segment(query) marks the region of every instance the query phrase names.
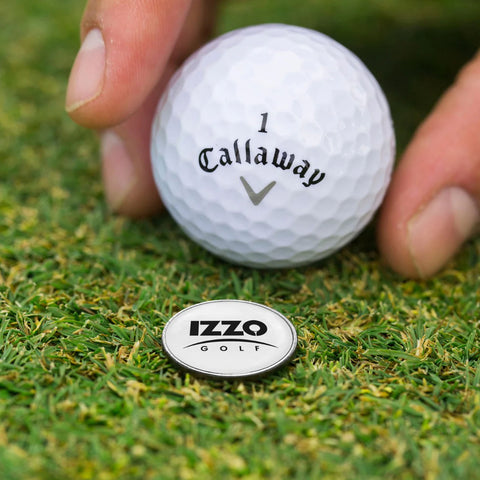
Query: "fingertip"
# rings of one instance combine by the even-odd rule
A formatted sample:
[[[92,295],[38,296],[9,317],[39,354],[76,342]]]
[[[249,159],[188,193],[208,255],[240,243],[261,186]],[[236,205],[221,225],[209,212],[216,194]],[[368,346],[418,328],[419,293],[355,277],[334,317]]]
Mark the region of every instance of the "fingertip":
[[[475,233],[480,223],[480,212],[479,205],[470,193],[459,187],[453,186],[447,186],[435,194],[426,204],[421,206],[406,221],[394,222],[395,216],[394,208],[387,203],[380,219],[378,231],[378,242],[380,251],[383,258],[392,269],[406,277],[424,279],[432,276],[439,272],[458,251],[465,241]]]
[[[83,40],[70,74],[66,95],[66,110],[73,120],[83,126],[90,128],[101,129],[122,123],[138,109],[162,76],[180,34],[192,0],[145,0],[132,7],[131,2],[121,2],[105,0],[90,0],[87,5],[82,21]]]
[[[101,139],[102,172],[106,201],[110,210],[115,213],[133,218],[147,217],[161,211],[162,204],[150,172],[141,166],[143,162],[135,160],[123,139],[114,130],[108,130],[102,133]]]
[[[83,41],[74,63],[70,76],[66,96],[66,104],[65,108],[68,114],[73,114],[78,109],[101,95],[104,83],[105,61],[105,45],[102,33],[100,29],[96,28],[89,31]]]
[[[464,189],[457,187],[445,187],[430,200],[427,205],[412,217],[407,226],[407,242],[411,258],[419,277],[427,278],[437,273],[455,254],[467,239],[473,234],[480,219],[480,213],[475,200]]]

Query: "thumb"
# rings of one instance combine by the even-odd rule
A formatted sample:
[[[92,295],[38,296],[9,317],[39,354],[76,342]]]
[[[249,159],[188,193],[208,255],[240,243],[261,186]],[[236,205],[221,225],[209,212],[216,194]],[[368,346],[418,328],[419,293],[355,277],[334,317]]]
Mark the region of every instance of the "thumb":
[[[428,277],[439,271],[476,230],[480,221],[480,55],[477,55],[460,73],[454,85],[449,89],[417,132],[405,153],[394,175],[381,211],[378,227],[378,240],[381,253],[394,270],[411,277]]]
[[[139,2],[133,2],[110,0],[90,0],[87,4],[82,21],[82,43],[71,72],[66,97],[66,110],[77,123],[92,128],[101,128],[118,124],[126,119],[140,107],[162,76],[179,36],[190,8],[191,0],[146,0]]]

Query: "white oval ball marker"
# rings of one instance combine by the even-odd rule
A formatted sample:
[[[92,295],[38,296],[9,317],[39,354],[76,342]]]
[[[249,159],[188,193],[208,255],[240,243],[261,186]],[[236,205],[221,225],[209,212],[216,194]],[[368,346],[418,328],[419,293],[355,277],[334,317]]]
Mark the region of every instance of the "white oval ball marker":
[[[184,309],[171,318],[164,327],[162,338],[163,347],[170,359],[180,367],[197,374],[220,379],[232,379],[258,376],[279,368],[291,359],[297,345],[297,334],[291,322],[278,312],[266,306],[242,300],[218,300],[201,303]]]

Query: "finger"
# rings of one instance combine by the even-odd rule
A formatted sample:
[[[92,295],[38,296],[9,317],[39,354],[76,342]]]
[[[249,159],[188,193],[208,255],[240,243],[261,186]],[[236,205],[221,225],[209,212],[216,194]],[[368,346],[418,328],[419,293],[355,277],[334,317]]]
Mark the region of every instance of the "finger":
[[[137,110],[158,82],[171,55],[184,23],[192,0],[144,0],[140,2],[134,2],[114,0],[89,0],[83,16],[81,30],[82,44],[72,69],[66,96],[66,108],[71,117],[78,123],[91,128],[99,128],[120,123]]]
[[[161,78],[137,111],[126,120],[119,125],[102,132],[102,170],[107,203],[112,211],[132,217],[149,216],[161,209],[161,202],[153,180],[150,161],[150,138],[152,121],[159,98],[167,82],[184,58],[206,41],[210,37],[215,17],[215,8],[216,2],[212,0],[197,1],[193,3],[178,40]]]
[[[151,167],[149,150],[151,125],[155,110],[158,97],[164,86],[167,76],[151,93],[142,106],[122,124],[102,132],[101,139],[102,175],[106,200],[111,211],[135,218],[152,215],[161,210],[162,204],[154,182]]]
[[[446,93],[433,111],[418,130],[406,151],[394,175],[381,211],[378,227],[378,240],[381,253],[394,270],[411,277],[428,277],[440,270],[476,230],[480,221],[480,54],[462,70],[454,84]]]

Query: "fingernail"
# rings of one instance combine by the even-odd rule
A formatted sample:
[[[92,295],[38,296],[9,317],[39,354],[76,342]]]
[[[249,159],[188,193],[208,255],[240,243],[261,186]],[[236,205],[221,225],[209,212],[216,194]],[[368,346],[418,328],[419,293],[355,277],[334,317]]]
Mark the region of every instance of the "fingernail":
[[[102,91],[104,78],[105,62],[105,45],[101,31],[98,29],[92,29],[86,36],[77,55],[70,75],[66,98],[66,108],[67,112],[71,112],[98,97]]]
[[[117,212],[122,209],[130,193],[137,182],[137,176],[134,164],[121,138],[113,130],[107,130],[101,135],[101,141],[102,169],[106,200],[109,207],[113,212]]]
[[[464,190],[458,187],[448,187],[441,191],[416,215],[408,223],[409,247],[411,256],[420,277],[424,278],[432,275],[442,268],[449,259],[456,253],[459,248],[474,232],[480,221],[479,207],[473,198]]]

